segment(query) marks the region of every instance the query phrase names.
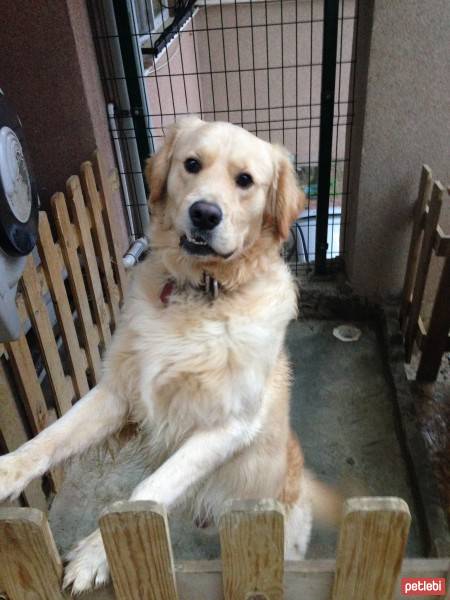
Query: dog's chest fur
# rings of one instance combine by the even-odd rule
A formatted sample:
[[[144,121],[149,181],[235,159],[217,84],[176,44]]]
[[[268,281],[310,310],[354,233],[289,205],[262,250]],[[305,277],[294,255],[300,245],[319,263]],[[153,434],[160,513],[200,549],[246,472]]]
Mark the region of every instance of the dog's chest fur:
[[[230,418],[250,419],[265,409],[265,386],[269,375],[282,349],[286,326],[295,313],[296,295],[289,275],[283,265],[266,279],[262,278],[234,292],[223,292],[212,302],[204,293],[188,288],[174,289],[166,303],[161,300],[160,292],[165,284],[164,277],[149,265],[138,271],[124,314],[123,320],[106,363],[106,374],[120,371],[124,389],[120,392],[130,400],[130,412],[136,420],[148,423],[166,448],[176,446],[194,429],[220,425]]]

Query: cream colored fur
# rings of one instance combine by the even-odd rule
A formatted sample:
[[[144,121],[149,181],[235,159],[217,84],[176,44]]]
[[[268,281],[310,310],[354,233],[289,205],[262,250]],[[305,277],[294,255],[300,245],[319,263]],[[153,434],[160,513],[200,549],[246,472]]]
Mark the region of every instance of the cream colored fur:
[[[19,450],[0,458],[0,498],[16,497],[28,482],[59,462],[104,439],[130,419],[148,427],[152,453],[158,458],[155,472],[137,486],[130,499],[147,499],[163,503],[169,508],[189,500],[195,515],[216,517],[227,498],[279,498],[287,507],[286,547],[288,558],[304,556],[311,528],[310,499],[303,475],[303,461],[300,448],[289,426],[289,368],[283,349],[286,327],[298,310],[295,284],[280,255],[280,244],[286,237],[292,220],[299,214],[303,199],[286,152],[232,125],[190,119],[172,128],[164,146],[150,162],[148,176],[151,189],[152,231],[152,254],[135,270],[121,320],[105,360],[102,381],[63,417]],[[76,593],[107,581],[108,567],[99,531],[95,531],[70,553],[64,583]],[[211,245],[219,254],[232,256],[193,257],[180,247],[180,237],[189,230],[189,206],[200,198],[219,204],[224,219],[213,233]],[[213,301],[195,287],[205,271],[217,279],[222,287],[218,298]],[[187,173],[183,161],[192,155],[201,161],[202,169],[198,174]],[[161,290],[170,278],[177,285],[166,305],[160,300]],[[236,176],[242,172],[251,173],[254,183],[246,190],[236,185]]]

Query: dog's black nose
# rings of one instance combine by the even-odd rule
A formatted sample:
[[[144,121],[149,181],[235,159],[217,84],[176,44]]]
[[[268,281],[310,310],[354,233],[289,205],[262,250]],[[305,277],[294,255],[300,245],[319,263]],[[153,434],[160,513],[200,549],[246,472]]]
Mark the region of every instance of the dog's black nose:
[[[220,208],[217,204],[201,200],[191,205],[189,213],[193,225],[200,230],[211,230],[217,226],[222,220],[222,212]]]

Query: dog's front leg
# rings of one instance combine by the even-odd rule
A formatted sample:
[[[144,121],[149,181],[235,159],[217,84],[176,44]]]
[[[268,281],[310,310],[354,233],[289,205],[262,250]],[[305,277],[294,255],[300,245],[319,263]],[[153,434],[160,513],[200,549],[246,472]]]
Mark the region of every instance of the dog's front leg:
[[[250,443],[258,429],[257,421],[248,423],[236,420],[232,420],[224,426],[196,432],[188,438],[182,446],[150,476],[139,484],[132,493],[131,500],[151,500],[165,505],[168,510],[187,492],[190,487],[209,475],[218,467],[224,463],[237,451]]]
[[[222,427],[196,432],[160,467],[150,476],[139,484],[132,493],[131,500],[152,500],[163,504],[170,510],[190,487],[209,475],[241,448],[250,443],[259,428],[257,422],[246,423],[234,420]],[[72,585],[72,593],[80,593],[105,582],[108,576],[108,568],[106,555],[101,536],[100,530],[96,530],[77,545],[67,557],[69,563],[65,572],[64,587]]]
[[[100,384],[95,387],[84,397],[80,400],[63,416],[28,442],[13,452],[0,457],[0,500],[17,497],[31,480],[43,474],[55,465],[68,458],[83,451],[93,444],[100,441],[119,428],[125,417],[128,409],[126,403],[116,396],[108,389]]]

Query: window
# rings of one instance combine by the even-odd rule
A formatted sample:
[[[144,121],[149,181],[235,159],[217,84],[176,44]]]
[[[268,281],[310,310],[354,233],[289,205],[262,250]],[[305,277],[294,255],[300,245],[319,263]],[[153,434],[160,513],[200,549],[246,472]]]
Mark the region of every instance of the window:
[[[169,24],[171,15],[171,5],[174,0],[168,0],[164,1],[158,0],[132,0],[132,4],[137,32],[139,39],[141,45],[152,46],[153,36],[158,37],[162,32],[165,27]]]

